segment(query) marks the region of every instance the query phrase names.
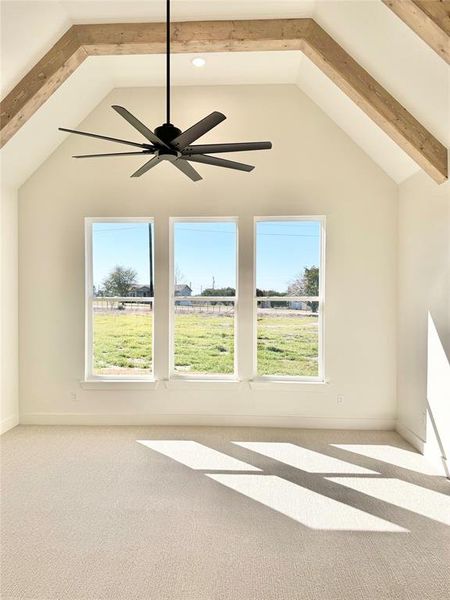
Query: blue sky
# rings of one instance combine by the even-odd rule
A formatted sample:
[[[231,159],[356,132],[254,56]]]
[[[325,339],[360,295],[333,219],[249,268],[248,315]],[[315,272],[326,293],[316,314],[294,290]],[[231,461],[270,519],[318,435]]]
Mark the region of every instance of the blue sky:
[[[195,294],[200,294],[201,290],[212,286],[213,276],[216,288],[227,287],[236,287],[236,224],[229,222],[176,222],[174,226],[174,261],[185,283],[190,284]],[[256,266],[257,287],[261,289],[273,289],[281,292],[286,291],[287,286],[306,266],[319,265],[320,245],[320,224],[316,221],[264,221],[257,223]],[[134,268],[138,274],[137,280],[140,284],[149,283],[149,254],[148,250],[149,228],[147,223],[119,222],[93,223],[93,272],[94,284],[98,287],[116,265]]]
[[[262,290],[272,289],[283,293],[291,281],[304,272],[304,267],[319,266],[320,256],[320,222],[316,221],[261,221],[256,223],[256,287]]]
[[[184,282],[190,284],[195,294],[200,293],[202,288],[212,287],[213,279],[215,288],[230,287],[236,288],[236,242],[237,232],[235,223],[227,222],[176,222],[174,226],[174,238],[175,242],[174,261],[184,276]]]
[[[104,280],[116,265],[132,268],[138,272],[137,282],[144,284],[149,282],[149,223],[125,222],[106,222],[104,223],[93,223],[92,235],[93,247],[93,283],[98,288]]]

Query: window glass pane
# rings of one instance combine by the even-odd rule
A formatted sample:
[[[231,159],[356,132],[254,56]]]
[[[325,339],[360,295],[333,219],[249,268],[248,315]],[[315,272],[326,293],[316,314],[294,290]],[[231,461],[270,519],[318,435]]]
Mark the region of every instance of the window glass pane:
[[[257,302],[257,375],[281,376],[314,377],[319,376],[319,293],[321,238],[321,221],[286,219],[269,221],[258,221],[256,225],[256,298],[271,297],[280,297],[280,300],[262,300]],[[295,297],[316,297],[306,301]]]
[[[303,376],[319,376],[318,361],[319,341],[318,336],[318,314],[311,311],[311,303],[258,301],[257,318],[257,357],[258,375],[287,376]]]
[[[188,285],[191,289],[193,295],[234,295],[236,284],[236,224],[232,222],[214,222],[174,222],[174,279],[177,286]],[[183,291],[180,287],[177,291]]]
[[[222,302],[218,303],[204,302],[206,303],[192,302],[191,306],[182,306],[175,304],[175,372],[179,374],[232,374],[234,370],[234,305],[226,305]]]
[[[283,220],[281,221],[257,221],[256,226],[256,287],[258,296],[273,296],[278,295],[305,296],[318,295],[318,291],[320,256],[320,237],[321,225],[319,221],[307,221]]]
[[[237,232],[235,223],[222,221],[201,222],[174,222],[174,293],[175,297],[174,338],[174,369],[177,374],[225,375],[234,373],[234,331],[235,327],[234,302],[223,300],[204,302],[189,299],[197,296],[218,297],[234,297],[236,293],[236,250]]]
[[[129,377],[142,376],[150,376],[152,372],[152,340],[153,320],[152,303],[133,303],[109,301],[104,298],[95,298],[93,302],[93,374],[117,376],[122,375]]]
[[[150,376],[152,372],[152,338],[153,322],[152,303],[148,299],[153,296],[153,224],[146,222],[115,221],[92,223],[92,276],[93,280],[92,321],[92,374],[97,375],[105,375],[133,377],[140,376]],[[134,299],[129,301],[110,299],[118,297]]]

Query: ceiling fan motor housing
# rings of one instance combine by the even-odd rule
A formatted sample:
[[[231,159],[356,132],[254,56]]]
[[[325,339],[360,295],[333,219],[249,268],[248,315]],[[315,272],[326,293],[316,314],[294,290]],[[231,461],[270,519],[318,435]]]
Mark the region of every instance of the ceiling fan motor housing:
[[[182,131],[170,123],[165,123],[155,129],[155,134],[164,142],[170,144],[171,141],[180,135]]]
[[[181,130],[176,127],[170,123],[165,123],[155,129],[155,133],[159,139],[165,143],[170,145],[170,143],[182,133]],[[159,157],[164,158],[173,158],[177,157],[182,155],[174,149],[162,147],[158,151]]]

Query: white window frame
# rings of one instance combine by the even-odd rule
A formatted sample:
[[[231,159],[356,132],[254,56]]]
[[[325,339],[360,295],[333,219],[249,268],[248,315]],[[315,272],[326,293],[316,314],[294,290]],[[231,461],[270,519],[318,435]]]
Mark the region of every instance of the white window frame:
[[[238,217],[224,217],[220,216],[194,217],[171,217],[169,228],[169,242],[170,246],[169,255],[169,336],[169,379],[178,381],[182,380],[189,381],[238,381],[238,376],[239,352],[238,348],[239,282],[239,221]],[[234,297],[190,296],[175,296],[174,282],[175,268],[174,258],[175,242],[174,230],[176,223],[208,223],[227,222],[234,223],[236,227],[236,277],[235,288],[236,292]],[[234,306],[234,346],[233,351],[234,365],[233,363],[234,370],[232,374],[205,374],[187,373],[183,374],[175,372],[175,301],[186,300],[202,302],[225,301],[233,302]]]
[[[253,345],[253,382],[288,382],[311,383],[325,383],[324,333],[325,291],[325,253],[326,231],[326,217],[322,215],[287,216],[259,216],[254,218],[253,239],[254,249],[253,272],[253,330],[254,334]],[[277,221],[283,222],[296,221],[313,221],[320,222],[320,244],[319,277],[319,295],[312,297],[295,296],[277,297],[256,297],[257,246],[257,223],[262,222],[275,222]],[[318,332],[318,376],[274,375],[258,375],[257,354],[257,312],[258,302],[267,301],[318,301],[319,305]]]
[[[155,323],[155,297],[137,298],[129,297],[123,298],[115,297],[110,299],[116,301],[125,300],[129,302],[137,301],[152,304],[153,321],[151,341],[152,351],[152,369],[150,375],[136,375],[132,376],[126,375],[98,375],[93,373],[93,302],[94,298],[93,291],[93,260],[92,227],[94,223],[151,223],[153,227],[152,244],[153,272],[155,275],[155,225],[154,218],[150,217],[86,217],[85,220],[85,377],[85,381],[142,382],[154,381],[155,365],[154,339]]]

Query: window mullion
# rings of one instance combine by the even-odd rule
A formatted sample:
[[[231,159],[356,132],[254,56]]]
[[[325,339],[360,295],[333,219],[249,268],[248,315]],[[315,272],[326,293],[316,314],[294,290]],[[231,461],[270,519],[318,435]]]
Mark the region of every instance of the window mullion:
[[[254,224],[252,215],[240,218],[239,225],[238,254],[239,294],[236,307],[237,323],[237,371],[239,379],[245,381],[252,380],[254,373],[254,337],[255,333],[254,318],[254,303],[253,299],[254,293]]]
[[[169,359],[171,316],[172,308],[170,298],[171,251],[168,252],[168,242],[171,238],[171,233],[169,221],[168,217],[156,217],[154,221],[154,263],[155,279],[154,302],[153,306],[154,320],[153,350],[154,362],[154,378],[160,380],[167,380],[169,377]]]

